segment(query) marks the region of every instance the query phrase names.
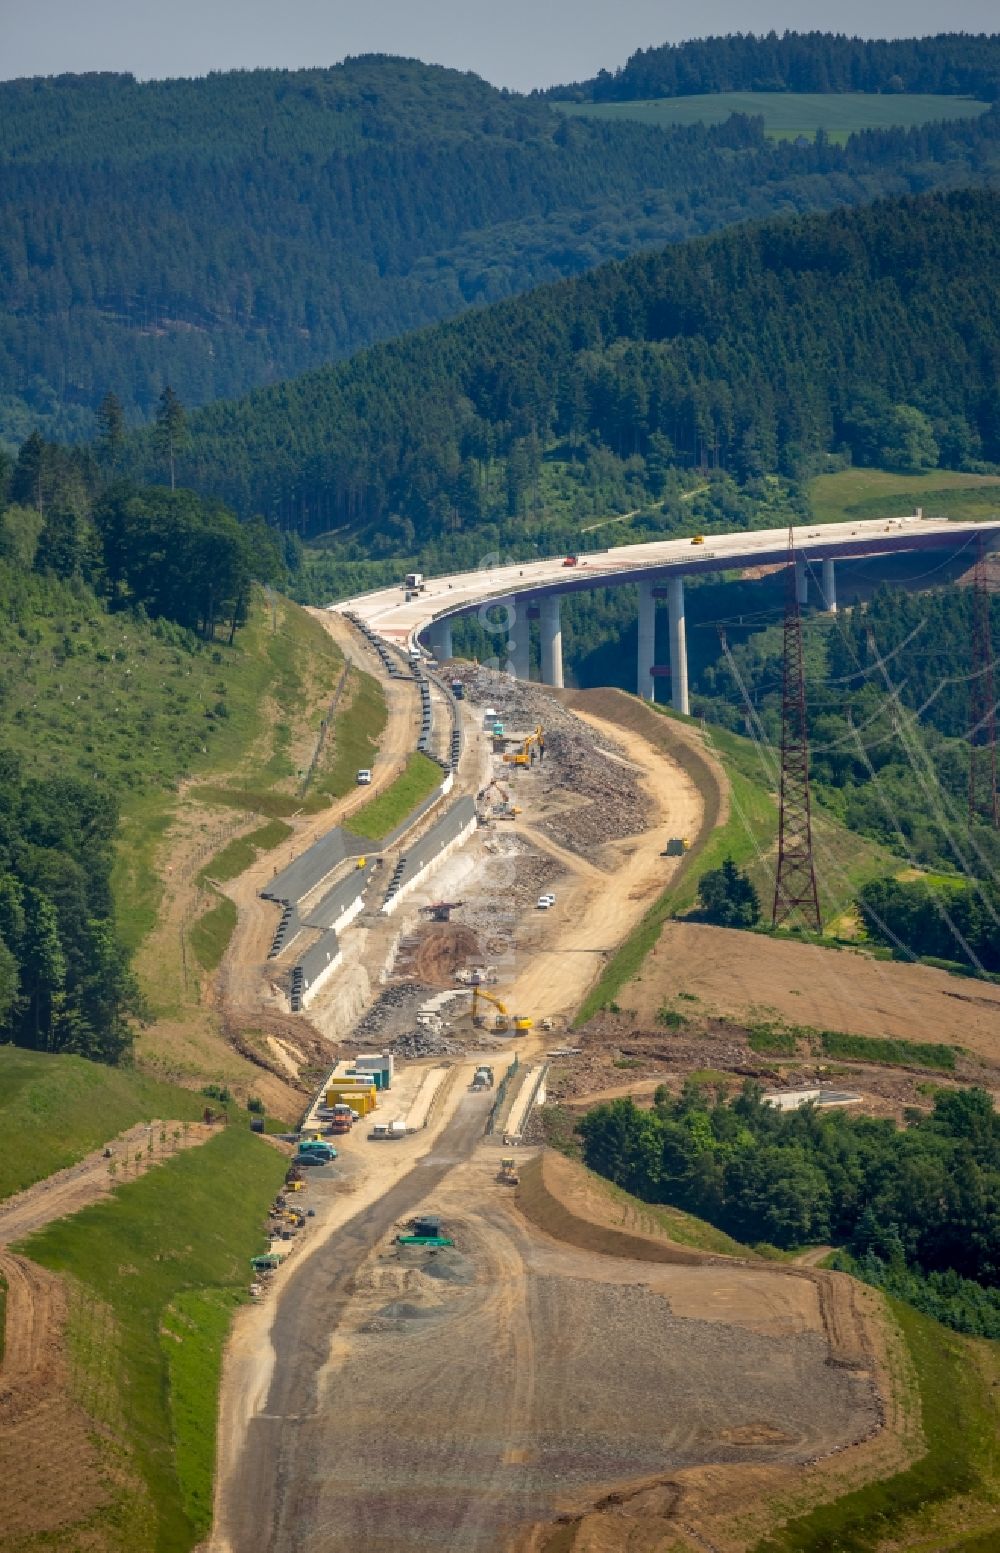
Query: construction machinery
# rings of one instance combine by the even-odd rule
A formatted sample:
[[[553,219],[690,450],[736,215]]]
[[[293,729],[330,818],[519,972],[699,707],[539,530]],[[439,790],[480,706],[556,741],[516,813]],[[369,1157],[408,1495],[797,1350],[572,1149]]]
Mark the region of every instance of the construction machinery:
[[[479,793],[479,814],[481,821],[485,822],[491,819],[513,819],[522,812],[520,807],[512,803],[510,792],[496,777]],[[495,798],[490,797],[495,793]]]
[[[465,904],[464,901],[446,901],[442,900],[428,905],[421,908],[421,913],[427,915],[434,921],[449,922],[452,911]]]
[[[540,760],[544,760],[544,730],[539,724],[533,732],[525,737],[519,750],[514,753],[503,753],[503,763],[526,769],[532,765],[536,757]]]
[[[690,840],[686,837],[673,837],[668,840],[666,848],[661,853],[662,856],[671,857],[683,856],[690,848]]]
[[[533,1027],[533,1020],[524,1014],[511,1016],[507,1007],[500,999],[478,985],[474,985],[472,992],[472,1022],[477,1028],[485,1026],[487,1017],[480,1007],[483,1002],[491,1004],[497,1011],[493,1026],[496,1031],[512,1031],[516,1033],[525,1033]]]
[[[514,1186],[519,1186],[519,1174],[515,1160],[511,1158],[503,1158],[496,1179],[502,1184]]]

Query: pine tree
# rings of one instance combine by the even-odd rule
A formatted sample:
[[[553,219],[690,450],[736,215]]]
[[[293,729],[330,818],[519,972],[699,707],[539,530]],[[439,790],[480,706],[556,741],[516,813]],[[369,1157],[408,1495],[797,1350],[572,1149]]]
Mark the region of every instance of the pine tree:
[[[155,420],[155,433],[158,450],[169,466],[171,491],[176,489],[175,468],[176,455],[185,438],[186,430],[186,414],[183,404],[168,384],[159,398]]]
[[[113,476],[118,466],[125,434],[125,419],[123,407],[118,397],[112,390],[105,393],[97,409],[98,443],[98,452],[102,463],[109,474]]]
[[[46,445],[38,432],[34,431],[22,445],[10,480],[9,495],[12,502],[36,507],[39,512],[43,512],[43,477],[46,455]]]

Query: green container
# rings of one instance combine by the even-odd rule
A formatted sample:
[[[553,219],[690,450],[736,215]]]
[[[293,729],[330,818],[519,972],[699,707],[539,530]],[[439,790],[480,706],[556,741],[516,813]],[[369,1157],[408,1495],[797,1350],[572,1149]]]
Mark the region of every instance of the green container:
[[[439,1247],[451,1246],[455,1243],[451,1238],[442,1236],[399,1235],[396,1240],[402,1245],[432,1246]]]

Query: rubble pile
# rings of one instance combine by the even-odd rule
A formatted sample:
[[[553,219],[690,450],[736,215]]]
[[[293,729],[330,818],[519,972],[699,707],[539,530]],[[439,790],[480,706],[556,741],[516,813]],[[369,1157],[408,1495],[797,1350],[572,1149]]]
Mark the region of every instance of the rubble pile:
[[[411,982],[404,985],[391,985],[386,988],[344,1041],[345,1045],[390,1051],[395,1049],[390,1043],[392,1036],[412,1030],[418,1009],[435,992],[434,988]]]
[[[466,666],[455,671],[465,685],[467,698],[478,705],[494,707],[508,731],[527,732],[540,723],[545,731],[545,785],[562,809],[541,821],[539,829],[565,848],[588,856],[608,842],[639,834],[647,829],[646,800],[633,767],[624,760],[621,750],[575,716],[546,687],[520,681],[481,666]]]
[[[405,1059],[412,1060],[440,1056],[463,1055],[469,1042],[425,1027],[417,1027],[383,1042],[383,1050]]]
[[[547,889],[560,872],[559,865],[549,857],[541,854],[515,833],[499,833],[483,845],[487,856],[479,871],[476,891],[453,916],[474,931],[479,945],[479,960],[483,962],[495,961],[509,951],[516,949],[517,929],[523,910],[534,905],[539,895]]]
[[[581,733],[578,727],[568,734],[558,729],[546,735],[546,763],[553,762],[547,776],[552,792],[562,791],[575,800],[572,805],[542,822],[539,828],[560,845],[587,856],[609,842],[636,835],[647,829],[646,800],[633,769],[618,758],[596,749],[588,731]]]

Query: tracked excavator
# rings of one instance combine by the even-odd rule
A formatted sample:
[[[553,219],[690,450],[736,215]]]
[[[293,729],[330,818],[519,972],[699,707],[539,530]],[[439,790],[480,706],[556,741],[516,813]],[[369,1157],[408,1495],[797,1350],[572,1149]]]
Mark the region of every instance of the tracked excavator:
[[[495,776],[479,795],[479,811],[481,823],[494,819],[513,819],[522,812],[520,807],[512,803],[510,792]]]
[[[520,750],[513,753],[504,753],[503,758],[504,763],[518,768],[527,768],[533,764],[536,756],[540,761],[544,759],[544,731],[541,725],[537,725],[533,733],[526,736],[522,743]]]
[[[487,1016],[481,1007],[484,1002],[493,1006],[497,1011],[492,1029],[499,1031],[512,1031],[516,1033],[525,1033],[533,1028],[533,1020],[528,1016],[522,1014],[511,1016],[507,1007],[499,998],[486,991],[481,985],[474,985],[472,991],[472,1022],[477,1027],[485,1027]]]

